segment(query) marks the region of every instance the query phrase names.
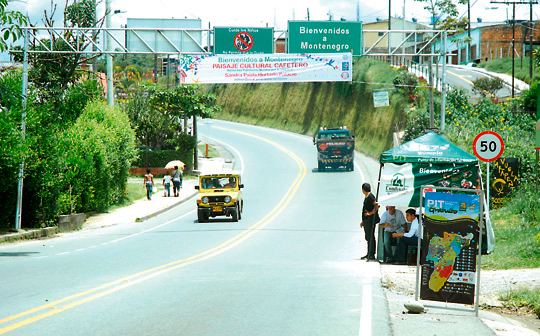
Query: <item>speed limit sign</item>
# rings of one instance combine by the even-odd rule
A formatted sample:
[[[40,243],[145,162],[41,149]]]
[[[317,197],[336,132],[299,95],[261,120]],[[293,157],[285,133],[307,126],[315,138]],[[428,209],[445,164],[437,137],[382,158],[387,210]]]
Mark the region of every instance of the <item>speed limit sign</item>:
[[[473,150],[475,155],[481,160],[485,162],[491,162],[497,160],[502,154],[504,150],[504,143],[502,137],[498,134],[494,132],[490,131],[486,131],[481,133],[476,136],[473,142]]]

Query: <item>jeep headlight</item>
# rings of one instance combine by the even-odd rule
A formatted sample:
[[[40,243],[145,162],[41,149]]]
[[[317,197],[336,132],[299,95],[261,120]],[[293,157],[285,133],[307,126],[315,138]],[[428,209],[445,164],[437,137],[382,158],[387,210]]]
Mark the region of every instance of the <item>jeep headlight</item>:
[[[226,196],[224,199],[225,203],[230,203],[232,200],[233,199],[229,196]]]
[[[201,200],[203,204],[208,204],[209,200],[208,197],[203,197]]]

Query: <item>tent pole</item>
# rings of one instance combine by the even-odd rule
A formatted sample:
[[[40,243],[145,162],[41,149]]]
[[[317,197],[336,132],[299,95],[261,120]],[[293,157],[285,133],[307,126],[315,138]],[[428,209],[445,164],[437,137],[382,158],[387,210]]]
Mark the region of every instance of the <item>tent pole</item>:
[[[379,244],[377,246],[377,259],[380,260],[382,259],[384,262],[384,247],[383,245],[381,249],[381,245],[380,242],[384,239],[383,236],[383,232],[380,228],[380,225],[377,231],[378,233],[377,235]],[[377,202],[378,202],[380,189],[380,183],[382,171],[382,169],[384,165],[385,164],[381,163],[380,166],[378,179],[376,197]]]

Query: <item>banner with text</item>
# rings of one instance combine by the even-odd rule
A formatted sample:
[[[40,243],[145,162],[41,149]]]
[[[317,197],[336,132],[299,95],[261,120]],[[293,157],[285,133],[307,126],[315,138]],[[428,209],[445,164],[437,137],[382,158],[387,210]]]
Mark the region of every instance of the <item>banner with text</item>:
[[[421,268],[421,282],[420,297],[424,300],[470,304],[474,304],[476,277],[476,258],[478,249],[479,227],[478,223],[479,217],[479,203],[480,199],[478,195],[455,194],[436,192],[427,192],[425,195],[423,224],[424,228],[423,232]]]
[[[471,189],[475,186],[477,175],[477,169],[475,165],[457,164],[434,164],[412,163],[401,164],[385,163],[381,172],[379,197],[380,202],[389,205],[408,207],[416,207],[420,206],[421,187],[424,185],[431,185],[435,187],[445,187]]]
[[[295,82],[351,81],[352,75],[352,56],[349,52],[342,54],[275,54],[253,55],[205,55],[201,56],[187,55],[182,56],[180,67],[181,82],[188,84],[203,83],[201,84],[216,83]]]

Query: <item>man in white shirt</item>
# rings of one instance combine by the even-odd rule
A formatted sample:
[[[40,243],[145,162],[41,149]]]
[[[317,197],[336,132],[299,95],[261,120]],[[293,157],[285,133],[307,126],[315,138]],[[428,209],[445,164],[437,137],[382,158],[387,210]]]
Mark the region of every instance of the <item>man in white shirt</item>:
[[[392,246],[391,242],[393,237],[392,236],[393,233],[405,233],[403,226],[406,222],[403,212],[392,205],[386,207],[387,210],[382,214],[380,221],[380,228],[384,228],[383,236],[384,256],[384,262],[389,263],[394,261],[394,257],[392,251]],[[396,238],[398,242],[400,238]]]
[[[396,255],[396,263],[401,264],[405,264],[407,254],[408,246],[412,245],[417,246],[418,242],[418,236],[422,237],[422,231],[420,226],[416,217],[416,210],[411,208],[406,211],[406,219],[409,224],[410,222],[410,230],[406,233],[393,233],[392,236],[396,238],[400,238],[397,246]]]

